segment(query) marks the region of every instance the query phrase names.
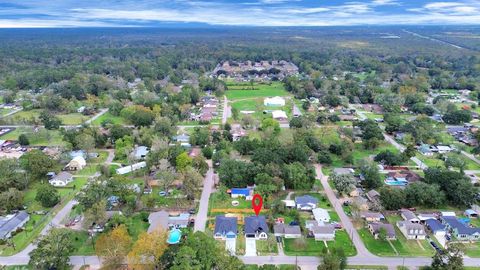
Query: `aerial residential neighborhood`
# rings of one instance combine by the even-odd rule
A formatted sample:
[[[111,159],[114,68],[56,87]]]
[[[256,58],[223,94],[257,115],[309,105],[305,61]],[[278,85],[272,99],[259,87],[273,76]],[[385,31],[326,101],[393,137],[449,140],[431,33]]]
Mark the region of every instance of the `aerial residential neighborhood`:
[[[5,1],[0,6],[0,269],[49,269],[268,270],[421,269],[444,270],[480,270],[480,5],[475,1],[431,1],[377,0],[359,1],[253,0],[248,2],[219,0],[205,1]]]

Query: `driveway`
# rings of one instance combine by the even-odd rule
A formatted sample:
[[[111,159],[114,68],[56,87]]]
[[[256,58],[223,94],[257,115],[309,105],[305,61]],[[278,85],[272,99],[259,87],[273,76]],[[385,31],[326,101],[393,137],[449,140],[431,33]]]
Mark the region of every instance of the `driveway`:
[[[256,240],[252,238],[246,238],[245,241],[246,248],[245,249],[245,257],[256,256],[257,256],[256,244]]]
[[[230,252],[230,254],[235,255],[236,253],[236,238],[227,238],[226,241],[226,250]]]

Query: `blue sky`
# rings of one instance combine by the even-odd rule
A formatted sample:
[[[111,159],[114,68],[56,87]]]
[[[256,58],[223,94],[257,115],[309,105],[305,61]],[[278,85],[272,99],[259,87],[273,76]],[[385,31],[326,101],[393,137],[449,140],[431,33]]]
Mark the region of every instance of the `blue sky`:
[[[59,1],[53,0],[0,0],[0,28],[41,27],[109,27],[132,26],[161,26],[167,24],[187,23],[217,25],[256,26],[338,26],[361,25],[405,25],[428,24],[480,24],[480,0],[446,1],[418,0],[374,0],[360,1],[322,0],[196,0],[193,1],[181,0],[66,0]]]

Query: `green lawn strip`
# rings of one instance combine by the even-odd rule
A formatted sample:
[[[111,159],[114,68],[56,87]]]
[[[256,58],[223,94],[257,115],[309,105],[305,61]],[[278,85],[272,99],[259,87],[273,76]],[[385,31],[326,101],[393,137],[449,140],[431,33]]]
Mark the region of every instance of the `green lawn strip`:
[[[295,270],[297,269],[295,265],[275,265],[277,270]],[[260,267],[256,265],[245,265],[244,269],[247,270],[256,270],[260,269]],[[269,264],[264,264],[267,265]]]
[[[69,230],[69,234],[70,240],[74,247],[74,250],[71,255],[75,256],[82,255],[86,256],[91,255],[95,255],[94,245],[95,241],[95,239],[90,238],[88,232],[86,231],[79,231]]]
[[[246,241],[244,235],[241,234],[240,233],[236,239],[236,255],[245,255],[246,244],[245,241]],[[238,227],[238,231],[240,232],[243,231],[243,225],[239,225]]]
[[[8,266],[5,266],[5,269],[3,270],[28,270],[33,269],[30,266],[26,265],[12,265]]]

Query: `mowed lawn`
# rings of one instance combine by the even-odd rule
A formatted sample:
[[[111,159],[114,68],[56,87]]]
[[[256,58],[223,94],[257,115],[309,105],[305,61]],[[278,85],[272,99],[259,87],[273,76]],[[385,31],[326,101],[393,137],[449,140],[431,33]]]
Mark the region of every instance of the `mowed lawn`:
[[[245,99],[252,98],[266,97],[281,96],[285,96],[290,95],[285,89],[281,82],[273,82],[270,84],[266,84],[254,83],[253,90],[249,83],[241,84],[227,84],[228,90],[226,91],[226,95],[229,100]]]
[[[284,239],[284,251],[286,255],[293,256],[319,256],[325,248],[329,249],[334,248],[342,248],[347,256],[355,256],[357,252],[347,233],[343,230],[338,230],[340,231],[336,231],[335,240],[333,241],[327,241],[327,247],[323,241],[317,241],[313,238],[304,238],[305,244],[301,245],[296,244],[297,239]]]
[[[31,123],[35,120],[38,120],[42,110],[38,109],[29,110],[23,111],[18,112],[5,118],[5,122],[13,124],[22,124]],[[56,116],[62,120],[62,125],[80,125],[90,118],[79,113],[71,113],[69,114],[57,114]]]
[[[92,122],[92,125],[96,126],[100,126],[103,122],[107,120],[111,123],[113,124],[117,124],[121,125],[123,124],[127,124],[126,119],[123,118],[119,116],[115,116],[110,113],[111,112],[107,112],[105,113],[96,119]]]

